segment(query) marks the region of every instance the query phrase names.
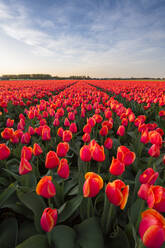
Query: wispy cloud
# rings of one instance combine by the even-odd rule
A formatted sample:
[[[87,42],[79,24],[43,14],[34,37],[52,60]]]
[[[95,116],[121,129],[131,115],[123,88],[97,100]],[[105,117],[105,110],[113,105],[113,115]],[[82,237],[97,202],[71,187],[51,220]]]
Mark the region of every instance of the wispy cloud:
[[[67,60],[71,68],[74,64],[75,68],[81,64],[82,68],[99,68],[99,66],[105,66],[106,70],[111,65],[121,68],[126,67],[121,63],[126,63],[127,59],[128,68],[133,64],[143,64],[147,62],[153,64],[155,59],[158,66],[158,60],[165,58],[165,52],[163,49],[165,38],[164,27],[165,23],[164,17],[165,6],[161,4],[159,5],[156,0],[146,1],[148,0],[140,0],[136,2],[128,0],[123,1],[119,0],[115,1],[110,0],[96,1],[87,0],[81,1],[56,1],[51,5],[48,4],[42,7],[46,14],[38,13],[36,9],[31,9],[22,1],[15,1],[13,5],[11,0],[8,6],[5,0],[0,0],[0,29],[7,35],[13,39],[18,41],[24,44],[30,48],[32,53],[40,57],[55,58],[56,62],[64,64]]]

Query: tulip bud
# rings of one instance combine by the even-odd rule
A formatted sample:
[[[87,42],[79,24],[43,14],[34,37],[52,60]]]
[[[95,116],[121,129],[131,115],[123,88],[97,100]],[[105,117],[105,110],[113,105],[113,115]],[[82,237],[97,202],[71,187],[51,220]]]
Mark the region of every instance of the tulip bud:
[[[49,151],[46,156],[45,167],[51,169],[56,168],[57,167],[59,163],[59,159],[56,153],[57,152],[51,151]]]
[[[124,136],[125,132],[125,127],[122,125],[120,125],[117,131],[117,135],[122,136]]]
[[[36,192],[37,194],[42,196],[46,198],[50,198],[54,196],[55,196],[56,192],[55,187],[51,180],[52,180],[52,177],[50,176],[43,176],[45,177],[41,178],[36,187]]]
[[[72,138],[72,132],[69,130],[65,130],[64,132],[63,130],[63,134],[62,138],[64,142],[69,142]]]
[[[148,209],[142,213],[142,219],[139,226],[139,233],[142,240],[145,246],[149,248],[158,248],[162,247],[162,246],[165,241],[165,218],[155,210],[153,209]]]
[[[31,161],[32,155],[32,147],[30,147],[24,146],[21,151],[21,158],[24,158],[29,161],[30,159]]]
[[[91,158],[92,158],[90,149],[88,145],[84,145],[80,150],[80,156],[81,160],[87,162],[91,160]]]
[[[28,160],[26,158],[22,157],[21,160],[19,167],[19,174],[22,175],[29,173],[31,170],[32,172],[32,167]]]
[[[120,160],[116,159],[113,157],[112,160],[109,170],[109,172],[113,175],[117,176],[122,175],[125,170],[125,167],[124,162],[123,164]]]
[[[43,153],[42,148],[36,143],[34,143],[33,148],[33,152],[34,156],[38,156]]]
[[[62,178],[67,179],[69,176],[69,168],[68,161],[67,160],[63,158],[62,160],[61,158],[61,160],[58,167],[57,174]]]
[[[101,177],[97,174],[93,172],[89,172],[85,174],[85,178],[86,180],[83,186],[83,193],[84,197],[95,197],[103,187],[103,181]]]
[[[42,228],[45,232],[50,232],[56,224],[57,222],[57,218],[58,214],[56,209],[46,208],[43,213],[41,217],[41,219],[40,223]]]
[[[5,143],[1,144],[0,145],[0,160],[4,160],[8,158],[10,155],[10,150],[6,145]]]
[[[109,201],[113,204],[117,206],[120,206],[120,209],[124,209],[127,202],[129,191],[129,187],[128,185],[126,186],[123,181],[119,180],[116,180],[111,183],[110,181],[107,185],[105,191]]]
[[[57,146],[57,150],[56,150],[58,158],[59,157],[65,157],[67,153],[69,150],[69,144],[66,142],[60,142]]]

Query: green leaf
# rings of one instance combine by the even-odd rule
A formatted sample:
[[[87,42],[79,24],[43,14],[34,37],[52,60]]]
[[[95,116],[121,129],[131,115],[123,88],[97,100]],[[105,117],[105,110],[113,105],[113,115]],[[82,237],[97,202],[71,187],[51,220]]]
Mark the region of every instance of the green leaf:
[[[67,248],[65,247],[73,248],[75,247],[76,237],[76,232],[71,227],[64,225],[58,225],[60,226],[55,226],[51,232],[51,239],[53,244],[54,244],[56,248]]]
[[[25,193],[20,190],[18,190],[17,193],[17,195],[21,202],[34,213],[35,218],[34,219],[35,224],[37,231],[41,232],[40,221],[40,219],[44,209],[46,208],[46,205],[43,199],[38,195],[34,192],[27,192]]]
[[[59,216],[58,221],[60,223],[65,221],[71,217],[76,210],[77,210],[81,203],[83,199],[83,196],[79,195],[75,197],[67,202],[65,207],[64,209]]]
[[[124,245],[125,247],[130,248],[130,246],[127,235],[126,234],[119,226],[116,226],[114,231],[110,234],[110,238],[108,240],[108,244],[105,246],[108,248],[109,246],[110,243],[110,247],[121,248],[124,243]]]
[[[69,193],[71,189],[72,190],[77,183],[78,180],[77,177],[73,177],[72,179],[65,182],[64,187],[64,195],[67,195],[68,191]]]
[[[10,248],[15,247],[17,242],[18,228],[17,221],[16,219],[12,217],[13,218],[8,218],[3,221],[0,225],[0,247],[5,248]]]
[[[76,231],[78,236],[77,237],[77,242],[80,246],[82,248],[104,248],[104,244],[103,235],[100,227],[96,218],[94,217],[93,217],[84,221],[80,224],[75,226]]]
[[[21,224],[19,230],[18,239],[19,243],[20,243],[32,236],[36,234],[37,234],[35,227],[33,222],[29,221],[25,220],[27,221],[25,221],[22,223]]]
[[[6,200],[15,192],[16,188],[17,182],[13,182],[15,183],[10,184],[7,189],[4,190],[0,195],[0,207],[2,207]]]
[[[34,235],[17,246],[15,247],[18,248],[47,248],[49,247],[48,244],[47,240],[46,235]]]

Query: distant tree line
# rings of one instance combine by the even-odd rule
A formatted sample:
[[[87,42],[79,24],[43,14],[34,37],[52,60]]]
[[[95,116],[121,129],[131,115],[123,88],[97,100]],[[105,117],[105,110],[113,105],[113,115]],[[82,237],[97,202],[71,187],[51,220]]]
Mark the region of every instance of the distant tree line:
[[[60,79],[58,80],[63,79],[91,79],[89,76],[84,76],[74,75],[66,77],[54,76],[53,76],[49,74],[6,74],[1,76],[0,75],[0,80],[31,80],[36,79],[40,80],[41,78],[41,80]]]
[[[34,80],[32,79],[45,80],[55,79],[57,80],[70,79],[79,80],[83,80],[87,79],[88,80],[92,79],[96,80],[100,79],[105,80],[165,80],[165,78],[153,78],[147,77],[139,78],[133,77],[123,78],[119,77],[103,78],[98,78],[92,77],[85,75],[80,75],[62,76],[53,76],[49,74],[6,74],[1,76],[0,75],[0,80]]]

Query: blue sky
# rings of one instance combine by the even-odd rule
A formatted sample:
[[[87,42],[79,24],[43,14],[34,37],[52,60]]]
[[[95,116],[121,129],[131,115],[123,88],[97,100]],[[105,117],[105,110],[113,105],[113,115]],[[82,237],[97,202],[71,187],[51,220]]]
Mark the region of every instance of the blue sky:
[[[129,77],[133,76],[138,77],[148,76],[153,77],[165,77],[165,0],[62,0],[0,0],[0,74],[19,73],[50,73],[54,75],[87,75],[97,77]]]

